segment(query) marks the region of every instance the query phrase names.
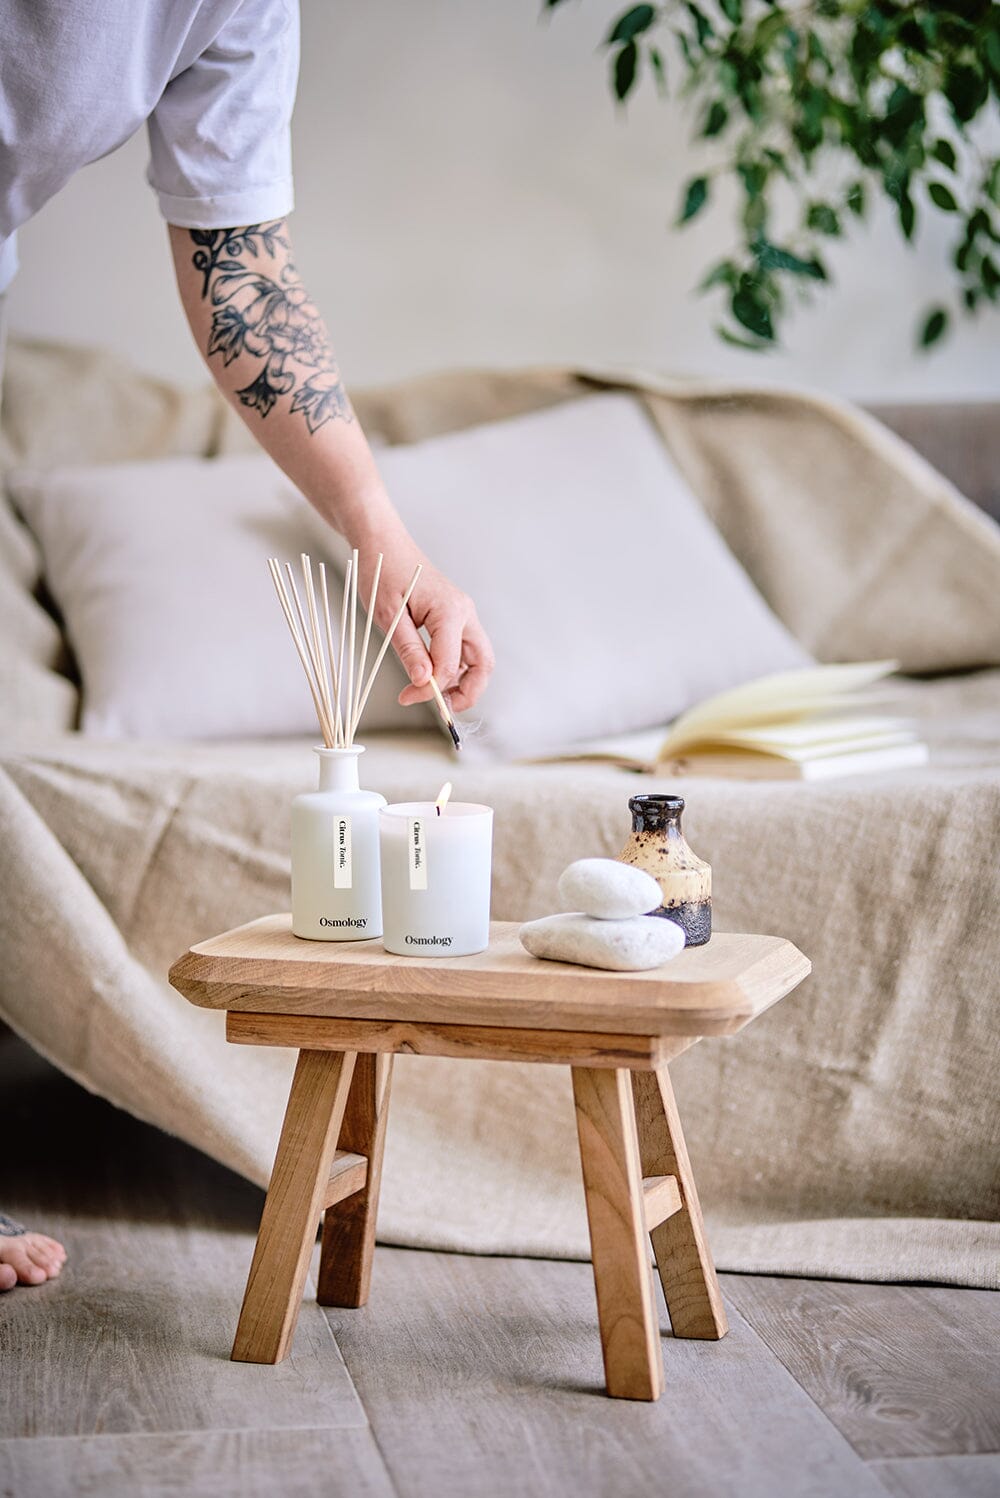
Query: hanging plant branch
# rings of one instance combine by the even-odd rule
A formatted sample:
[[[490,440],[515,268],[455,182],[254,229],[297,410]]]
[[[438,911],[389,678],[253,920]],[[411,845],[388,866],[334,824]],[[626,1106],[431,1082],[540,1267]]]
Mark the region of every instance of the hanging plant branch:
[[[715,181],[734,178],[740,190],[739,235],[729,254],[709,268],[698,289],[724,293],[727,315],[716,330],[727,341],[760,351],[773,346],[792,307],[830,279],[822,254],[824,243],[846,237],[880,195],[890,199],[901,237],[912,243],[925,216],[944,215],[954,226],[950,273],[954,291],[951,301],[923,310],[916,333],[925,349],[945,335],[957,311],[973,316],[1000,303],[1000,156],[981,153],[974,127],[1000,104],[1000,4],[993,0],[940,4],[922,0],[710,0],[633,5],[617,16],[606,37],[612,95],[622,103],[648,78],[664,94],[671,85],[686,99],[696,120],[695,138],[713,143],[715,164],[688,180],[683,190],[676,224],[685,226],[711,207]],[[787,199],[794,203],[794,222],[786,223]],[[545,10],[554,10],[563,0],[543,0]]]

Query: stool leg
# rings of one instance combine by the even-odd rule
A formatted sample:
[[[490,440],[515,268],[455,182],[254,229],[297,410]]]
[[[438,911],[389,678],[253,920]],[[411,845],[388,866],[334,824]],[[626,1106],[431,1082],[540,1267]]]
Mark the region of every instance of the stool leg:
[[[263,1212],[232,1353],[232,1360],[275,1364],[286,1356],[293,1336],[354,1067],[355,1053],[301,1050],[298,1059]]]
[[[317,1299],[321,1305],[358,1308],[368,1302],[375,1242],[378,1201],[387,1122],[393,1058],[392,1054],[358,1054],[339,1140],[339,1149],[366,1155],[369,1161],[365,1187],[325,1211]]]
[[[670,1078],[665,1066],[654,1072],[633,1072],[632,1077],[642,1176],[674,1175],[683,1201],[681,1209],[651,1231],[653,1249],[675,1337],[718,1340],[729,1330],[721,1293],[706,1237],[698,1196]]]
[[[592,1250],[592,1256],[607,1389],[613,1397],[656,1400],[663,1389],[663,1366],[645,1227],[642,1187],[633,1103],[626,1069],[572,1068],[577,1125]]]

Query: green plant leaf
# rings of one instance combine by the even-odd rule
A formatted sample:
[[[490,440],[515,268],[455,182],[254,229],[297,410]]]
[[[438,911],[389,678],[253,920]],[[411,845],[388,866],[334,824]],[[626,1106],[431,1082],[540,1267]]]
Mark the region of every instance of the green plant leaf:
[[[807,227],[817,232],[830,236],[839,236],[842,232],[839,218],[836,212],[830,205],[823,203],[814,203],[809,206],[806,221]]]
[[[706,42],[714,37],[714,30],[706,15],[697,5],[690,3],[685,7],[695,24],[697,39],[700,46],[704,48]]]
[[[640,4],[634,6],[619,17],[608,36],[607,45],[631,42],[635,37],[648,30],[655,20],[656,12],[655,6],[651,4]]]
[[[1000,27],[987,32],[984,45],[984,55],[987,63],[995,79],[1000,79]]]
[[[900,225],[903,235],[908,241],[912,241],[915,227],[916,217],[915,207],[912,199],[908,192],[903,191],[898,200],[898,209]]]
[[[1000,158],[996,158],[992,163],[986,177],[984,188],[987,196],[996,204],[1000,204]]]
[[[954,67],[947,75],[944,82],[944,91],[955,117],[961,125],[973,119],[988,97],[989,88],[985,78],[977,66],[963,63]]]
[[[939,307],[932,310],[926,318],[922,326],[919,337],[920,346],[926,348],[937,342],[944,334],[948,326],[949,316],[945,309]]]
[[[733,25],[738,27],[742,24],[743,16],[743,11],[742,0],[719,0],[720,8],[725,16]]]
[[[769,308],[757,284],[749,277],[744,276],[740,281],[731,298],[730,304],[733,315],[740,324],[758,338],[773,342],[774,332]]]
[[[760,237],[751,247],[759,265],[764,270],[781,270],[811,279],[827,280],[826,270],[816,258],[807,260],[782,247],[775,245]]]
[[[947,186],[939,182],[933,181],[928,184],[928,194],[935,205],[944,211],[954,212],[958,210],[958,204],[953,194]]]
[[[729,119],[729,113],[724,103],[716,99],[710,106],[701,134],[703,138],[715,137],[723,131]]]
[[[629,40],[616,54],[613,61],[613,87],[616,98],[623,102],[635,84],[639,57],[637,43]]]
[[[845,205],[851,213],[858,217],[864,217],[866,206],[865,190],[862,182],[856,181],[849,187],[845,196]]]
[[[677,223],[682,224],[690,221],[698,214],[707,202],[709,194],[709,185],[707,177],[699,177],[690,180],[686,187],[683,205]]]
[[[955,170],[957,158],[953,145],[945,139],[938,139],[934,144],[931,151],[932,156],[949,170]]]
[[[664,97],[667,93],[667,77],[665,63],[661,51],[655,47],[650,47],[649,52],[649,59],[655,77],[658,90]]]
[[[714,331],[721,340],[730,345],[750,352],[759,353],[769,352],[771,345],[759,340],[753,340],[737,335],[721,324],[715,324]]]
[[[734,288],[738,282],[739,276],[738,268],[732,261],[724,260],[712,267],[696,288],[700,294],[716,286],[723,285]]]

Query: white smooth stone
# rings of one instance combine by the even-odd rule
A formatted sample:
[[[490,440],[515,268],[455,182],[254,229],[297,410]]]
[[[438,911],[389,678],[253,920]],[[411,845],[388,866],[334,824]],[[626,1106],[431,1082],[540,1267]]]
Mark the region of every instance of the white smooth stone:
[[[662,894],[658,882],[646,871],[613,859],[601,858],[585,858],[573,862],[565,869],[558,882],[558,894],[563,909],[603,919],[620,919],[647,914],[662,904]]]
[[[677,955],[685,945],[685,932],[674,922],[666,918],[642,915],[620,920],[595,918],[582,913],[569,913],[549,916],[523,924],[518,932],[521,942],[528,952],[539,958],[573,963],[591,967],[622,971],[635,971],[658,967]]]

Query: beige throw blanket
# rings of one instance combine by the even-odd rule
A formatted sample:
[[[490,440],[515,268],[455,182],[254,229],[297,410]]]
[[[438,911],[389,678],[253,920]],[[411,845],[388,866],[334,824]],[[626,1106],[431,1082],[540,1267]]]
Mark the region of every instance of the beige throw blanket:
[[[982,671],[905,689],[933,744],[928,768],[828,784],[682,782],[690,841],[714,865],[718,928],[783,933],[813,959],[814,977],[741,1036],[698,1044],[673,1069],[719,1264],[734,1269],[1000,1285],[998,1040],[1000,759],[1000,671]],[[91,743],[65,731],[67,688],[50,670],[58,641],[32,601],[33,550],[8,515],[2,617],[31,625],[7,636],[3,684],[17,680],[20,728],[8,727],[0,757],[1,1015],[73,1077],[264,1183],[289,1080],[289,1055],[225,1045],[220,1014],[193,1009],[164,982],[167,966],[193,940],[287,904],[287,803],[314,775],[306,743],[173,746]],[[812,650],[824,656],[900,654],[911,669],[1000,664],[1000,544],[994,531],[910,452],[850,409],[793,396],[685,388],[646,396],[672,450],[770,602]],[[567,1074],[558,1069],[402,1057],[397,1070],[379,1229],[384,1241],[480,1251],[584,1255],[586,1234]],[[556,875],[570,858],[619,850],[637,778],[605,766],[453,766],[435,734],[372,743],[365,778],[393,800],[422,794],[448,770],[458,796],[496,807],[495,916],[526,919],[552,909]],[[556,373],[425,382],[366,402],[368,425],[388,441],[500,415],[592,388],[584,377]],[[117,382],[109,369],[103,398],[117,400],[129,455],[226,445],[231,430],[206,398],[195,414],[175,392]],[[28,399],[57,354],[34,350],[15,362],[7,454],[36,463],[46,450]],[[87,431],[85,410],[72,459],[108,457],[113,432]]]

